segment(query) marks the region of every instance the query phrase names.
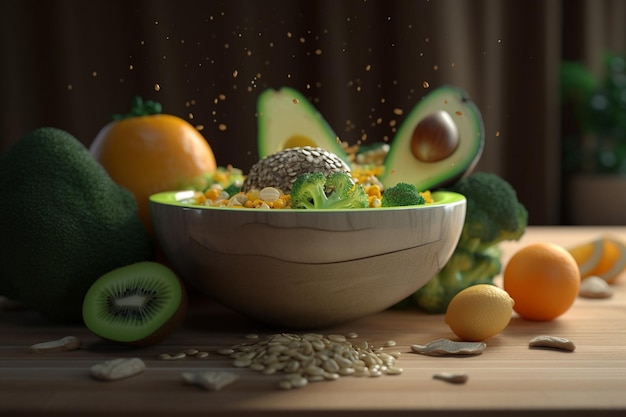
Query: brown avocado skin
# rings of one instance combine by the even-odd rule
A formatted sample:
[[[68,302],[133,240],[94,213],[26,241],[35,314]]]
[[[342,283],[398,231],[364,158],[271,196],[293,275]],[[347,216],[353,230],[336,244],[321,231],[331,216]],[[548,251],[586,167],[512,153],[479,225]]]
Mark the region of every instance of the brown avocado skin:
[[[400,126],[391,144],[389,153],[385,161],[385,169],[381,179],[384,187],[389,187],[401,182],[413,183],[419,190],[436,189],[450,185],[467,175],[473,170],[482,155],[485,139],[483,118],[478,108],[465,91],[455,86],[442,86],[429,93],[412,109]],[[448,147],[446,152],[437,152],[438,157],[428,160],[417,155],[415,151],[417,137],[424,142]]]

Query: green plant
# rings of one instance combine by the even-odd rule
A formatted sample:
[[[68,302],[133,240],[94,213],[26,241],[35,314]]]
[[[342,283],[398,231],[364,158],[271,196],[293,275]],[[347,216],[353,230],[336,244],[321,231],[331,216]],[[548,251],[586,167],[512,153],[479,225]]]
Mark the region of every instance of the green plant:
[[[561,98],[565,119],[571,123],[566,125],[563,152],[564,169],[566,173],[586,172],[591,173],[619,173],[626,174],[626,57],[615,54],[606,54],[604,58],[604,73],[598,78],[582,62],[566,61],[561,64],[560,79]]]

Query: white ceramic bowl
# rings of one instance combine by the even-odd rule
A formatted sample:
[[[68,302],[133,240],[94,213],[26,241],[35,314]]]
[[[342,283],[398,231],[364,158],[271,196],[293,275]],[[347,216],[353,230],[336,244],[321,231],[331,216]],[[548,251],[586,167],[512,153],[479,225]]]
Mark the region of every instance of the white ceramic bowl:
[[[225,208],[197,206],[181,203],[190,197],[190,192],[165,192],[150,196],[151,215],[157,239],[168,260],[179,275],[191,286],[221,303],[251,318],[271,325],[298,329],[326,328],[384,310],[410,295],[429,281],[448,261],[460,236],[465,217],[466,201],[462,195],[448,192],[433,192],[434,204],[393,208],[338,210],[296,210]]]

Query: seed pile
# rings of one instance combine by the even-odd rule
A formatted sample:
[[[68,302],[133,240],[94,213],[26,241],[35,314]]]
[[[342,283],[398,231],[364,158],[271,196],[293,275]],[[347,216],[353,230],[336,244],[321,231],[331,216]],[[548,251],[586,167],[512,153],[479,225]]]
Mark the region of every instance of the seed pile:
[[[395,360],[400,357],[400,352],[384,352],[384,347],[376,347],[363,340],[355,341],[350,340],[359,337],[355,334],[345,335],[333,334],[326,336],[314,332],[301,335],[283,333],[271,335],[259,341],[238,344],[226,349],[221,349],[216,352],[234,359],[232,365],[239,368],[248,368],[266,375],[281,373],[285,375],[278,383],[278,387],[282,389],[302,388],[310,382],[336,380],[343,376],[378,377],[384,375],[400,375],[403,370],[395,365]],[[384,345],[390,347],[396,344],[392,341],[388,341]]]

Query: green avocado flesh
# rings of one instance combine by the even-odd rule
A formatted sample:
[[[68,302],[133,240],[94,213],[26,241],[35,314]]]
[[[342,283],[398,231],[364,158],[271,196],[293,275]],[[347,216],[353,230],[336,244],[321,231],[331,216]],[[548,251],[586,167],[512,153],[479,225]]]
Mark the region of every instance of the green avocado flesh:
[[[283,87],[279,90],[267,89],[259,95],[257,104],[258,116],[258,143],[259,159],[287,148],[307,146],[318,147],[333,153],[348,163],[347,155],[340,145],[339,138],[323,117],[307,98],[297,91],[288,87]]]
[[[421,100],[407,116],[400,126],[391,144],[389,153],[385,160],[385,170],[380,179],[384,187],[389,187],[401,182],[412,183],[420,190],[433,189],[451,184],[471,171],[480,158],[484,145],[484,127],[480,111],[463,90],[450,86],[444,86],[433,91]]]

